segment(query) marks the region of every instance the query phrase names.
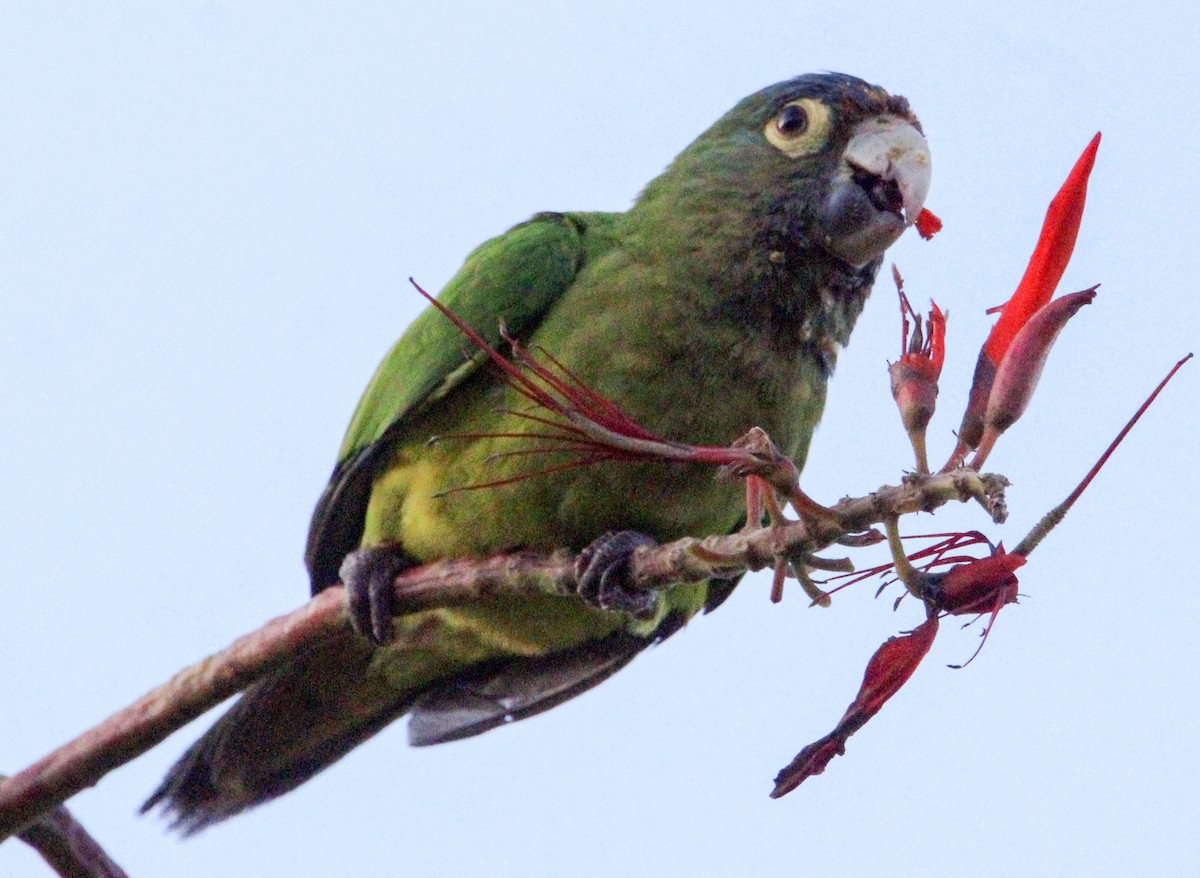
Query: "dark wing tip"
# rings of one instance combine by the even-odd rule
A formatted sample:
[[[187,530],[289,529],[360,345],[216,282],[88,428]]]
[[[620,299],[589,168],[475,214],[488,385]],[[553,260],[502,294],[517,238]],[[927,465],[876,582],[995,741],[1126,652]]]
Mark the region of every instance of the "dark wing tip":
[[[543,656],[515,659],[455,678],[425,693],[414,703],[408,727],[409,744],[413,746],[427,746],[471,737],[501,726],[548,710],[590,689],[624,667],[654,640],[619,632],[600,640],[588,642],[564,651]]]

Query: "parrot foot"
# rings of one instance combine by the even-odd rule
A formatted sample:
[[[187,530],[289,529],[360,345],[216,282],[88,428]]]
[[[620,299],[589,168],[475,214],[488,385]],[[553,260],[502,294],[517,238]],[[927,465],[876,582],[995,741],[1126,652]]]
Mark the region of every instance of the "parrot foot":
[[[639,619],[652,619],[659,609],[660,597],[659,591],[633,588],[629,584],[630,562],[634,552],[640,547],[658,545],[654,539],[635,531],[613,531],[605,534],[594,541],[579,554],[575,566],[578,593],[586,602],[602,609],[625,612]]]
[[[395,603],[393,585],[396,576],[413,566],[412,561],[396,546],[376,546],[356,550],[347,555],[340,568],[339,575],[346,589],[350,619],[354,629],[380,647],[392,639],[392,624]]]

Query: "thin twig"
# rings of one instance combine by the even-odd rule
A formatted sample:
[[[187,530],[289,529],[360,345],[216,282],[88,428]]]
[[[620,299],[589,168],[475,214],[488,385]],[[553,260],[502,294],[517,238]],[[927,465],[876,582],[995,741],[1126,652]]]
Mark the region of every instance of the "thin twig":
[[[20,833],[20,838],[36,850],[51,868],[62,878],[127,878],[126,873],[107,853],[65,807],[60,806],[42,815]]]
[[[31,846],[61,878],[127,878],[126,873],[111,858],[76,818],[63,805],[43,813],[20,832],[19,838]],[[8,778],[0,775],[0,783]]]

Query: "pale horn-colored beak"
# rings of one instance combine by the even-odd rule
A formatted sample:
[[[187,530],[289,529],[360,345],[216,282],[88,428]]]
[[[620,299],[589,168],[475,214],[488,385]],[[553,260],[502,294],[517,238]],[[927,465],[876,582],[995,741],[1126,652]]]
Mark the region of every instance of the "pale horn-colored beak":
[[[930,185],[931,159],[927,142],[919,130],[908,121],[885,114],[864,121],[857,127],[842,156],[838,172],[818,219],[825,249],[852,265],[861,266],[880,256],[918,216],[922,209]]]

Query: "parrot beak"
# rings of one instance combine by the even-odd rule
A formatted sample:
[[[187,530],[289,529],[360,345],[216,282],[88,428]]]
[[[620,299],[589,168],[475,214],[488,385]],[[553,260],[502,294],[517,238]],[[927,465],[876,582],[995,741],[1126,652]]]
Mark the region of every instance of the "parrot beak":
[[[923,208],[930,182],[931,162],[928,144],[919,130],[909,122],[891,115],[882,115],[860,122],[842,155],[834,181],[818,215],[818,223],[825,249],[853,266],[861,266],[880,256],[917,217]]]

